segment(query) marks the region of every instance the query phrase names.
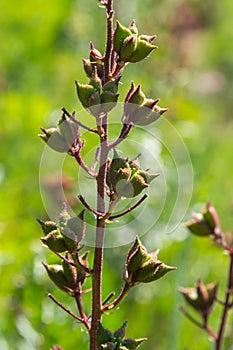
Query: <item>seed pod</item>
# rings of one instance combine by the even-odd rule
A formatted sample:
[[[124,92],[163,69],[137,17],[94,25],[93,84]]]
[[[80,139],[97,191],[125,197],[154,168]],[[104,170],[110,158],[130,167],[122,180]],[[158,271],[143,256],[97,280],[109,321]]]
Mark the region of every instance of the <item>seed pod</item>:
[[[132,274],[143,266],[150,258],[148,254],[147,250],[142,244],[137,235],[134,243],[131,247],[128,253],[127,258],[126,266],[128,274],[130,275]]]
[[[122,45],[119,53],[119,57],[120,61],[128,62],[130,58],[133,54],[135,52],[137,45],[137,38],[133,35],[128,37],[124,40],[124,41]]]
[[[156,280],[164,276],[168,272],[177,268],[166,265],[157,259],[158,250],[152,253],[148,253],[145,247],[144,247],[137,236],[136,239],[133,245],[130,249],[127,256],[125,272],[125,281],[131,286],[132,286],[138,283],[148,283]]]
[[[128,168],[130,168],[129,167],[128,163],[126,159],[120,157],[115,149],[114,148],[114,153],[113,158],[110,165],[109,174],[110,180],[113,185],[116,184],[117,178],[118,173],[119,169]]]
[[[58,127],[62,136],[65,140],[67,144],[71,147],[76,139],[77,139],[78,128],[78,124],[75,123],[71,120],[66,118],[64,114],[63,115],[61,119],[58,123]]]
[[[116,94],[118,90],[118,87],[121,77],[120,75],[118,78],[108,81],[103,87],[102,90],[104,92],[111,92],[115,94]]]
[[[146,97],[144,93],[143,93],[141,89],[141,85],[140,84],[135,88],[134,88],[130,95],[125,102],[128,103],[135,104],[141,106],[145,101],[146,103]],[[131,84],[131,88],[132,90],[133,83]]]
[[[119,21],[116,21],[116,28],[114,34],[114,43],[113,41],[114,46],[114,50],[119,54],[121,47],[123,43],[126,38],[132,35],[132,33],[129,28],[125,27],[126,26],[121,25]]]
[[[100,116],[102,112],[101,105],[101,100],[99,92],[94,92],[90,98],[89,103],[89,107],[86,109],[95,117],[96,117]]]
[[[99,322],[99,325],[97,333],[97,344],[100,349],[101,349],[100,346],[108,342],[113,342],[114,340],[114,336],[112,332],[103,326],[101,322]]]
[[[148,184],[150,184],[153,180],[159,176],[161,175],[159,174],[151,174],[147,171],[140,170],[136,173],[139,175],[142,177],[143,177],[144,181]]]
[[[142,110],[137,112],[136,112],[134,117],[136,121],[135,122],[136,125],[145,126],[150,124],[158,120],[162,114],[164,114],[167,110],[168,112],[168,108],[161,108],[158,106],[154,106],[153,109],[152,108],[150,112],[150,108],[144,104]],[[154,103],[158,103],[156,101],[155,99]]]
[[[103,60],[103,57],[99,50],[98,50],[95,48],[93,43],[91,41],[90,44],[90,61],[91,63],[95,63]]]
[[[58,131],[57,128],[51,128],[47,129],[41,128],[41,130],[45,133],[37,135],[47,143],[49,147],[58,152],[64,153],[69,151],[69,147],[65,140],[62,136]]]
[[[193,219],[188,222],[184,224],[189,230],[192,233],[199,236],[206,236],[215,235],[216,231],[219,227],[219,223],[216,211],[212,206],[210,211],[208,205],[207,203],[207,205],[201,213],[194,213],[193,215]]]
[[[56,252],[64,252],[68,250],[67,246],[63,237],[58,229],[56,229],[47,234],[46,236],[41,238],[42,243],[46,245],[51,251]]]
[[[121,327],[114,332],[114,337],[118,339],[119,340],[123,340],[125,336],[126,332],[127,323],[129,322],[125,321]]]
[[[135,34],[137,37],[138,33],[138,28],[136,26],[136,21],[134,20],[133,19],[129,27],[129,28],[132,34]]]
[[[95,89],[95,91],[101,92],[102,88],[102,84],[101,80],[98,75],[97,70],[98,69],[94,66],[93,74],[92,75],[90,81],[90,85],[92,85]]]
[[[131,177],[130,182],[130,183],[133,187],[133,197],[134,197],[140,194],[144,189],[148,187],[148,185],[145,181],[144,178],[137,173],[136,173]]]
[[[126,349],[130,350],[134,350],[138,349],[138,348],[143,342],[147,340],[147,338],[142,338],[136,339],[128,338],[123,341],[122,345],[125,346]]]
[[[140,61],[144,59],[149,56],[149,55],[154,49],[158,48],[158,47],[144,40],[142,40],[141,41],[140,36],[137,41],[137,44],[135,49],[131,56],[128,58],[128,62],[135,63]]]
[[[141,89],[141,87],[139,84],[136,88],[133,83],[132,81],[130,89],[125,99],[124,108],[124,114],[122,120],[123,124],[128,124],[132,122],[134,123],[134,117],[135,113],[139,110],[139,106],[146,102],[146,98],[144,94]]]
[[[139,154],[136,158],[130,161],[129,160],[129,165],[131,169],[133,174],[138,171],[140,170],[140,158],[139,160],[140,155]]]
[[[186,288],[180,287],[179,290],[180,292],[188,303],[191,306],[198,312],[205,316],[205,317],[209,315],[212,310],[212,307],[216,299],[218,291],[218,282],[211,283],[206,285],[199,279],[198,281],[197,279],[196,286],[193,288]]]
[[[89,62],[91,61],[83,58],[82,57],[83,65],[84,69],[87,76],[88,77],[90,78],[92,76],[93,70],[93,66],[91,62]]]
[[[134,281],[136,282],[147,283],[152,282],[159,279],[169,272],[169,271],[176,270],[176,267],[172,267],[165,264],[158,260],[151,259],[149,262],[144,265],[141,269],[137,271],[134,277]]]
[[[77,271],[76,267],[68,263],[67,261],[63,260],[62,264],[63,268],[64,274],[68,282],[74,287],[75,287],[77,280]],[[67,258],[70,256],[66,255],[66,259]]]
[[[61,229],[65,227],[67,222],[71,217],[67,210],[67,208],[66,203],[63,203],[62,209],[59,215],[59,224],[61,228]]]
[[[210,226],[213,232],[217,229],[215,228],[219,228],[219,221],[218,214],[216,210],[210,202],[208,202],[202,213],[203,214],[203,218],[206,223]]]
[[[130,182],[128,178],[128,175],[126,169],[123,169],[123,170],[119,172],[121,173],[120,178],[117,182],[115,186],[115,192],[118,198],[132,198],[133,196],[133,191],[134,193],[133,187]],[[124,178],[125,175],[125,180]]]
[[[46,222],[42,221],[44,220],[38,219],[37,220],[41,227],[43,232],[44,232],[45,236],[46,235],[52,231],[57,229],[57,224],[52,221],[44,221]]]
[[[77,82],[76,83],[77,93],[80,101],[84,108],[88,108],[90,105],[90,99],[92,95],[92,94],[96,92],[95,88],[91,85],[85,84],[81,84]]]
[[[62,290],[68,293],[71,292],[72,285],[67,280],[64,273],[62,266],[57,264],[49,265],[45,263],[42,263],[46,270],[51,280]]]
[[[89,251],[86,251],[85,253],[78,257],[77,268],[77,281],[82,283],[83,284],[86,278],[87,274],[87,270],[89,266],[88,257]]]
[[[158,37],[155,35],[150,36],[148,35],[140,35],[138,39],[141,40],[143,40],[149,43],[153,43],[153,41]]]
[[[116,105],[118,100],[119,94],[116,94],[109,91],[106,91],[102,93],[100,97],[101,99],[101,112],[104,113],[110,112]]]
[[[62,233],[64,240],[68,248],[69,252],[75,252],[77,248],[84,236],[86,227],[84,219],[84,211],[83,211],[76,217],[68,218],[64,225],[63,224]]]

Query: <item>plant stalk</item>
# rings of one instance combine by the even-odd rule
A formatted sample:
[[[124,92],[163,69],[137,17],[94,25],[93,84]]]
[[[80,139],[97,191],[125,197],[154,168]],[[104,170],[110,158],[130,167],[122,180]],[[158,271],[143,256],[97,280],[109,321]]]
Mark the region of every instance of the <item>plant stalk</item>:
[[[230,258],[230,263],[228,277],[226,292],[225,297],[224,305],[222,314],[221,321],[216,342],[215,350],[221,350],[226,324],[229,308],[229,303],[233,285],[233,252],[231,252],[229,256]]]
[[[90,338],[90,350],[97,350],[97,333],[102,312],[102,279],[103,257],[103,247],[104,239],[105,221],[102,216],[97,216],[96,223],[96,233],[95,244],[94,259],[92,275],[92,308]],[[97,118],[97,130],[99,130],[100,142],[100,158],[99,169],[97,177],[97,212],[105,214],[105,198],[106,176],[108,154],[110,149],[108,146],[108,116],[107,113],[103,117]],[[104,66],[104,75],[103,84],[109,80],[111,73],[112,67],[111,67],[113,47],[113,0],[109,0],[106,4],[107,18],[107,33],[106,48]]]
[[[97,216],[96,223],[96,232],[95,247],[93,268],[92,275],[92,318],[90,334],[90,350],[97,350],[97,332],[101,318],[102,300],[102,277],[103,255],[104,232],[105,226],[105,220],[101,217]],[[108,118],[107,113],[104,117],[99,119],[100,127],[101,130],[104,130],[104,134],[101,133],[100,138],[100,161],[99,170],[97,178],[97,211],[104,214],[105,210],[105,197],[106,175],[106,171],[109,149],[107,145],[108,135]]]

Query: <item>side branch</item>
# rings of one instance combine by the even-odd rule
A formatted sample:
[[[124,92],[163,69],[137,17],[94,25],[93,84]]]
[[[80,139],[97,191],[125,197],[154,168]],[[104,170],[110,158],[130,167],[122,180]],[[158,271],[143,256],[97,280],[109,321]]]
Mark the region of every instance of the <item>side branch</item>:
[[[79,291],[74,293],[74,297],[76,301],[77,306],[83,323],[88,330],[89,332],[90,330],[90,324],[88,318],[85,313],[83,307],[81,298],[81,294]]]
[[[103,213],[102,213],[94,209],[86,202],[85,198],[81,195],[79,195],[78,198],[83,205],[91,212],[98,217],[101,217],[105,214]]]
[[[127,137],[129,133],[133,126],[133,124],[129,124],[129,125],[124,124],[120,133],[119,137],[113,142],[108,145],[109,149],[115,148],[118,145]]]
[[[51,294],[49,292],[48,296],[52,301],[67,313],[75,319],[82,323],[84,323],[82,318],[78,316],[68,309],[61,303]]]
[[[126,297],[131,287],[129,287],[131,286],[127,283],[126,282],[121,292],[118,297],[109,304],[108,304],[103,307],[102,308],[102,313],[106,312],[114,308],[118,305],[119,305],[122,300]]]
[[[76,119],[75,120],[74,116],[69,113],[66,109],[66,108],[63,107],[62,110],[65,115],[76,124],[83,128],[84,129],[90,132],[98,134],[98,131],[96,129],[90,128],[85,125]]]
[[[79,147],[75,149],[72,150],[73,155],[78,163],[82,168],[85,172],[86,172],[91,176],[95,178],[97,177],[97,174],[91,169],[86,165],[81,156],[81,151],[84,145],[84,142],[79,141]]]
[[[183,307],[179,307],[179,309],[186,317],[188,319],[194,324],[201,329],[205,330],[216,342],[217,336],[214,332],[210,327],[208,324],[206,319],[205,318],[204,323],[202,323],[198,321],[189,314]]]
[[[148,194],[145,194],[143,197],[132,206],[124,211],[118,214],[110,216],[109,219],[109,220],[113,220],[120,217],[125,215],[129,213],[136,208],[147,198],[148,198]]]

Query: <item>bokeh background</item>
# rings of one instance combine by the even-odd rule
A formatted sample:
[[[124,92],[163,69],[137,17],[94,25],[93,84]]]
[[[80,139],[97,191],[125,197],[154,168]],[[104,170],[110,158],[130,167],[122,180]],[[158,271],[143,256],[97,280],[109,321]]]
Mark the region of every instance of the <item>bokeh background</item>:
[[[73,303],[50,283],[41,265],[41,261],[57,262],[55,258],[40,243],[41,232],[34,218],[48,218],[40,194],[39,178],[40,160],[45,145],[37,137],[40,126],[54,126],[60,115],[59,109],[65,105],[69,110],[80,109],[75,93],[74,80],[86,82],[80,58],[88,56],[89,41],[92,40],[97,48],[103,52],[105,33],[105,11],[98,8],[96,0],[7,1],[1,0],[0,21],[0,146],[0,311],[0,350],[49,350],[52,344],[59,344],[65,349],[88,349],[87,336],[81,327],[48,300],[46,293],[51,292],[71,309],[75,310]],[[170,107],[166,117],[181,135],[190,152],[194,173],[193,194],[186,218],[190,217],[192,210],[200,208],[210,199],[219,211],[222,228],[230,232],[233,226],[232,176],[233,168],[233,133],[232,110],[233,78],[233,28],[232,24],[233,2],[229,0],[216,1],[184,0],[137,0],[131,1],[115,0],[116,16],[127,26],[134,17],[137,21],[140,32],[158,35],[157,43],[160,48],[144,62],[126,67],[121,87],[121,102],[132,80],[140,84],[148,96],[161,98],[161,105]],[[220,298],[223,293],[228,258],[216,247],[207,241],[191,237],[180,227],[171,235],[162,234],[152,227],[142,239],[150,251],[161,248],[160,258],[179,269],[156,283],[136,287],[117,311],[104,318],[104,324],[114,331],[126,318],[129,322],[128,336],[149,338],[142,348],[146,350],[211,349],[213,345],[204,332],[197,329],[179,313],[178,306],[184,303],[177,290],[178,286],[191,286],[199,276],[206,282],[220,280]],[[104,297],[113,290],[119,291],[122,284],[121,274],[128,246],[105,250],[106,257],[104,277]],[[77,170],[73,160],[67,160],[64,169],[63,185],[73,207],[77,207]],[[171,163],[166,162],[166,151],[161,147],[158,152],[168,175],[167,183],[171,209],[175,199],[172,194],[176,184],[173,180]],[[48,173],[43,183],[48,192],[56,196],[57,177],[55,173]],[[225,349],[233,349],[233,324],[229,321]],[[212,318],[213,327],[217,326],[220,309],[216,308]],[[169,216],[169,209],[161,218],[165,223]],[[156,214],[158,204],[155,198],[153,207]],[[84,305],[88,309],[90,301],[87,297]],[[141,224],[146,228],[147,219],[145,210],[145,221]],[[153,201],[153,187],[150,194]],[[135,234],[143,234],[135,229]]]

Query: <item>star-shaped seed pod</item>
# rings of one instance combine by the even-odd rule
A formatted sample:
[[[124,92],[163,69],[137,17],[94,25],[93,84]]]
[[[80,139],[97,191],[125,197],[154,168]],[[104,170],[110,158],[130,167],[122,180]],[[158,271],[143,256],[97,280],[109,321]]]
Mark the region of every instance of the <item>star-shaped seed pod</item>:
[[[169,266],[162,262],[163,261],[158,260],[158,256],[159,250],[152,253],[148,253],[147,249],[143,246],[139,238],[137,236],[134,243],[131,247],[128,253],[126,261],[125,269],[125,273],[124,277],[127,284],[132,287],[136,284],[141,283],[147,283],[152,282],[159,279],[169,272],[169,271],[176,270],[176,267]]]

